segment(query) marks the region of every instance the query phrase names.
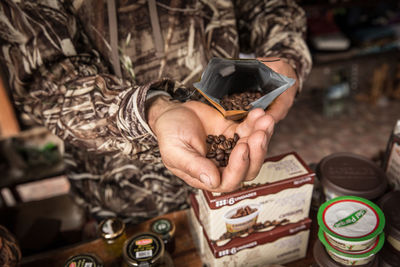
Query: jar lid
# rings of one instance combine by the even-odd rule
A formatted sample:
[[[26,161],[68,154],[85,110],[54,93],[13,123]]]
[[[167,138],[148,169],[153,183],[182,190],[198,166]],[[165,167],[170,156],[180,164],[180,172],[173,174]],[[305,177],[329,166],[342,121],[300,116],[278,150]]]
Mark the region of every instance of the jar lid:
[[[93,254],[85,253],[83,254],[81,254],[75,255],[71,257],[65,262],[64,267],[68,267],[85,266],[97,267],[101,267],[104,265],[103,264],[99,258]]]
[[[362,156],[350,153],[340,152],[342,153],[335,153],[322,159],[317,166],[316,173],[321,180],[323,186],[335,192],[339,195],[350,195],[362,197],[369,199],[374,199],[380,197],[385,192],[387,185],[387,181],[386,176],[382,169],[377,166],[374,162]]]
[[[384,243],[385,238],[383,232],[378,236],[375,242],[371,247],[361,251],[345,251],[333,246],[328,240],[325,233],[324,233],[321,228],[318,233],[318,237],[319,239],[327,250],[332,252],[338,255],[350,258],[358,259],[362,258],[366,258],[370,256],[375,255],[380,251]]]
[[[380,199],[378,203],[385,215],[387,222],[385,230],[386,234],[400,241],[400,204],[399,206],[400,200],[400,191],[393,191],[386,194]]]
[[[147,232],[143,232],[133,236],[125,241],[123,251],[123,256],[126,263],[130,266],[140,266],[143,264],[147,264],[150,266],[158,261],[164,254],[164,246],[163,242],[159,236],[153,233]]]
[[[164,237],[165,236],[170,236],[170,237],[174,236],[175,232],[175,224],[170,220],[166,218],[161,218],[156,220],[151,224],[151,225],[150,229],[155,233],[160,235]]]
[[[125,229],[125,224],[121,219],[117,218],[107,218],[100,223],[99,228],[100,233],[103,238],[107,240],[114,239],[118,238],[120,236],[124,233]]]
[[[359,197],[349,196],[343,196],[334,198],[322,204],[319,209],[317,214],[318,224],[323,231],[334,237],[344,241],[362,241],[374,238],[382,232],[385,225],[385,218],[383,213],[377,205],[370,201]]]
[[[322,267],[343,267],[343,264],[341,264],[335,261],[329,256],[324,247],[322,243],[317,239],[314,244],[313,249],[313,256],[318,265]],[[378,267],[379,265],[379,258],[375,256],[375,259],[370,263],[359,265],[359,267]]]

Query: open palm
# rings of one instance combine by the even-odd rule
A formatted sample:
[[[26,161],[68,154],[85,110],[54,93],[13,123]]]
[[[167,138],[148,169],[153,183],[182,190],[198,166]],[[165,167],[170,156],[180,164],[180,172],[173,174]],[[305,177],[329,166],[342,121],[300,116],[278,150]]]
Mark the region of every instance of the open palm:
[[[274,120],[261,109],[252,110],[248,115],[245,120],[240,123],[225,119],[215,108],[197,101],[190,101],[185,103],[175,104],[159,116],[152,127],[157,137],[163,162],[167,168],[190,185],[197,188],[213,191],[224,192],[235,190],[243,180],[250,180],[256,177],[266,155],[268,143],[273,131]],[[207,152],[206,139],[208,134],[217,135],[223,134],[228,137],[233,137],[234,133],[238,134],[240,138],[231,153],[228,164],[225,168],[218,168],[213,161],[205,157]]]

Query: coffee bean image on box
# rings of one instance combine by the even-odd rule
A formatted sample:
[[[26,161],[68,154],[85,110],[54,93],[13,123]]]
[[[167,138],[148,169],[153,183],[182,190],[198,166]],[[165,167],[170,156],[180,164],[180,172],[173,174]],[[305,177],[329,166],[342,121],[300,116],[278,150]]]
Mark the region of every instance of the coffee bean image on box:
[[[231,219],[243,217],[251,214],[257,211],[257,210],[255,207],[254,209],[249,206],[244,206],[246,207],[238,208],[240,209],[236,210],[236,213],[230,217]]]
[[[206,139],[207,147],[207,151],[206,158],[213,159],[217,166],[222,167],[226,167],[228,164],[230,154],[235,146],[240,137],[236,132],[232,138],[228,138],[223,135],[208,135]]]
[[[270,231],[278,227],[286,225],[290,223],[290,221],[286,218],[279,221],[277,220],[270,221],[268,220],[263,223],[259,222],[246,229],[236,232],[226,232],[222,235],[221,235],[219,239],[215,240],[211,240],[211,242],[220,246],[224,245],[228,243],[233,239],[243,237],[241,238],[246,237],[250,234],[254,233],[265,232]]]

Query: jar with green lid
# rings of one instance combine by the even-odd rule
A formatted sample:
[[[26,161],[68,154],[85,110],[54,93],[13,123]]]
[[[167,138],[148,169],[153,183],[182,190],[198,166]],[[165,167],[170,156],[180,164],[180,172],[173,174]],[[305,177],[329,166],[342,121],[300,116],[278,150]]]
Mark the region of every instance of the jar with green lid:
[[[109,254],[113,257],[117,258],[121,256],[124,242],[126,241],[125,224],[121,219],[115,218],[107,218],[101,222],[99,226],[99,230],[100,234],[106,245],[106,249]]]
[[[133,236],[125,241],[123,249],[123,257],[124,261],[123,266],[126,267],[138,266],[141,267],[173,267],[174,265],[171,257],[169,253],[165,251],[164,243],[160,237],[156,234],[149,232],[143,232]]]
[[[376,241],[379,235],[382,233],[385,226],[385,217],[381,209],[376,204],[366,199],[353,196],[342,196],[330,200],[321,205],[317,214],[318,224],[329,242],[338,249],[348,251],[361,251],[370,248]]]
[[[345,265],[361,265],[370,264],[374,261],[375,257],[382,247],[384,243],[385,238],[383,232],[378,236],[373,245],[366,249],[361,251],[353,251],[343,250],[336,247],[328,241],[326,234],[321,230],[319,230],[318,235],[319,240],[325,246],[326,251],[333,260],[338,263]]]
[[[102,262],[96,255],[89,253],[85,253],[81,254],[75,255],[67,259],[67,260],[64,265],[64,267],[72,267],[85,266],[98,267],[102,267],[104,266]]]
[[[157,234],[160,236],[164,243],[165,248],[168,252],[172,254],[174,252],[175,248],[175,224],[170,220],[166,218],[161,218],[156,220],[151,224],[150,229],[152,232]]]

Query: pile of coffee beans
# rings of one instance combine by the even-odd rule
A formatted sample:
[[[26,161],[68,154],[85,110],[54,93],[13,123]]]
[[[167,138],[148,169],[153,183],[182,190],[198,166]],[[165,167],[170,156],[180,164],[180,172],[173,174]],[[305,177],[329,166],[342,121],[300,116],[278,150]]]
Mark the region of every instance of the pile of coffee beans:
[[[220,102],[221,106],[226,110],[243,110],[247,111],[251,109],[253,107],[250,103],[262,97],[262,94],[259,92],[245,92],[241,93],[237,93],[223,96]]]
[[[210,159],[214,159],[219,167],[226,167],[228,164],[229,157],[231,152],[239,139],[239,136],[236,132],[233,137],[234,138],[226,138],[226,136],[222,135],[208,135],[206,140],[207,146],[207,152],[206,157]]]
[[[255,207],[254,209],[247,205],[247,206],[240,208],[237,210],[236,209],[236,213],[230,217],[231,219],[243,217],[251,214],[257,211],[257,210]]]

